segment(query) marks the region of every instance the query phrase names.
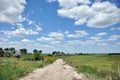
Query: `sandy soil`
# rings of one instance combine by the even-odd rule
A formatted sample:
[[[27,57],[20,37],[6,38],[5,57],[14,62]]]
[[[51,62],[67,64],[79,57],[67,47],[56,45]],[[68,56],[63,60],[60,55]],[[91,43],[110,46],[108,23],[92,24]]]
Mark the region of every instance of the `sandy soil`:
[[[83,74],[78,74],[74,69],[74,68],[65,63],[62,59],[57,59],[55,62],[43,68],[37,69],[35,70],[31,73],[26,76],[20,78],[17,80],[90,80]]]

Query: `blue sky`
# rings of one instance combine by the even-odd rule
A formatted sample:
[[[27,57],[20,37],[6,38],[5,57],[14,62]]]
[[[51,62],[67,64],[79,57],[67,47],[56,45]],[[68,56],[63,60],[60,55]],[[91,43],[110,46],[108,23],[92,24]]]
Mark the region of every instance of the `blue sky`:
[[[43,50],[44,53],[50,53],[53,51],[62,51],[68,53],[82,52],[87,53],[105,53],[116,52],[120,52],[120,1],[118,0],[0,0],[0,47],[5,48],[15,47],[18,50],[22,48],[27,48],[28,52],[32,52],[34,49]]]

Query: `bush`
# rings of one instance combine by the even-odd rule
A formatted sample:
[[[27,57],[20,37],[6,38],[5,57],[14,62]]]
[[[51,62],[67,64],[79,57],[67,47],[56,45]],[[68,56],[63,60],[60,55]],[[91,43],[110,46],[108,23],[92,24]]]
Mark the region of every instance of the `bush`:
[[[25,61],[33,61],[34,59],[34,55],[32,54],[24,54],[24,56],[23,54],[21,59]]]
[[[43,56],[41,56],[41,54],[37,52],[35,52],[34,55],[34,60],[44,60]]]
[[[44,60],[46,62],[51,63],[55,61],[55,58],[53,57],[45,57]]]

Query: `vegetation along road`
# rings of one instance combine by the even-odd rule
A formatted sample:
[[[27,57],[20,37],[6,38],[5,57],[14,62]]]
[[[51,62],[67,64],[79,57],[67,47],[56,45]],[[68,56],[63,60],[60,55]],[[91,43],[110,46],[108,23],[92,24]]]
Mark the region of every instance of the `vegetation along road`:
[[[22,77],[19,79],[17,80],[91,80],[89,79],[85,76],[85,75],[81,73],[82,74],[78,74],[75,70],[74,72],[74,68],[65,63],[62,59],[57,59],[55,62],[43,68],[34,70],[33,72],[24,77]]]

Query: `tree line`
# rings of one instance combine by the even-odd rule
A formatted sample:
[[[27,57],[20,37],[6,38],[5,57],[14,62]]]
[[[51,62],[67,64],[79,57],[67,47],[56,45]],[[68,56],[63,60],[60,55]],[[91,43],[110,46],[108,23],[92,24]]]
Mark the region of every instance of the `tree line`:
[[[15,57],[20,57],[22,55],[26,55],[31,53],[28,53],[27,49],[25,48],[23,48],[18,51],[13,47],[9,48],[0,48],[0,57],[7,56],[5,57],[17,56]],[[93,54],[83,53],[76,53],[72,54],[68,53],[67,54],[63,52],[58,51],[54,51],[50,54],[46,54],[49,56],[56,56],[69,55],[91,55]],[[33,53],[35,57],[35,60],[39,60],[40,58],[41,53],[42,55],[42,50],[39,50],[35,49],[34,48]],[[108,55],[120,55],[120,53],[108,53]],[[18,53],[18,54],[17,55],[17,53]],[[94,53],[94,55],[95,55],[95,54]]]
[[[5,49],[1,48],[0,49],[0,56],[5,56],[3,55],[8,56],[9,53],[9,56],[16,53],[16,52],[20,52],[22,54],[28,54],[28,53],[26,48],[23,48],[18,51],[13,47],[9,48],[3,48]],[[33,49],[33,52],[38,51],[36,48],[34,51]],[[40,50],[40,54],[42,51],[43,50]]]

